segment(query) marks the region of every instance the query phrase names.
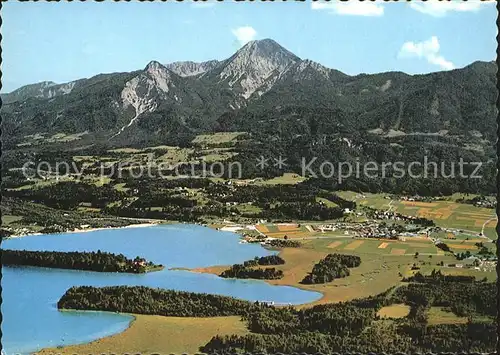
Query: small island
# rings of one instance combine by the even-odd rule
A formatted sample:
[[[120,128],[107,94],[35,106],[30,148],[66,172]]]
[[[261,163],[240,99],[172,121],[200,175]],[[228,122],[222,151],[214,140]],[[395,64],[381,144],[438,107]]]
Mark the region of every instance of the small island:
[[[98,251],[96,252],[68,252],[46,251],[8,250],[1,250],[1,262],[3,266],[30,266],[63,269],[70,269],[87,271],[104,272],[136,273],[137,274],[162,270],[164,266],[155,264],[141,257],[137,257],[133,260],[128,258],[122,254],[116,254]]]

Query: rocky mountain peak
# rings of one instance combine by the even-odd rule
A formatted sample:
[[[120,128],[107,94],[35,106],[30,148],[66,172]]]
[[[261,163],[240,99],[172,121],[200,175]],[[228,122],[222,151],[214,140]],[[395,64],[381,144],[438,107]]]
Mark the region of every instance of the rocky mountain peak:
[[[149,62],[145,68],[145,71],[148,72],[155,71],[163,69],[166,69],[166,67],[159,62],[154,60],[153,60]]]
[[[301,60],[297,57],[274,41],[269,39],[253,41],[246,44],[224,63],[219,74],[220,80],[228,83],[230,87],[241,87],[242,95],[246,100],[265,83],[267,88],[284,73],[290,65],[291,65]],[[262,90],[258,91],[262,94]]]
[[[262,40],[258,40],[250,41],[239,50],[236,54],[241,53],[239,54],[251,52],[253,56],[266,57],[271,57],[280,58],[286,61],[297,61],[301,59],[273,40],[271,39],[264,39]]]

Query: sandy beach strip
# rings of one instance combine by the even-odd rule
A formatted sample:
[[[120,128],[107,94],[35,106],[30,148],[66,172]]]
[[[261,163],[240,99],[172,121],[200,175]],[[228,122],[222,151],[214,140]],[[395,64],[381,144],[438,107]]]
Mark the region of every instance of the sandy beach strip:
[[[81,233],[98,231],[105,230],[121,229],[132,228],[139,228],[150,227],[155,226],[160,224],[156,222],[152,223],[147,223],[133,224],[124,226],[116,227],[107,227],[91,228],[79,229],[77,228],[72,231],[63,232],[59,233],[46,233],[49,234],[66,234]],[[32,236],[47,235],[43,233],[29,233],[31,234],[17,235],[12,235],[7,238],[19,238],[28,236]]]

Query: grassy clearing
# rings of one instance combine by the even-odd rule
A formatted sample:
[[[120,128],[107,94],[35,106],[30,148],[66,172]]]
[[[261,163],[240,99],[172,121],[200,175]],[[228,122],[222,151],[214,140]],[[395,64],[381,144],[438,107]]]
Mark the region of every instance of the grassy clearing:
[[[467,323],[467,317],[459,317],[450,311],[445,310],[441,307],[431,307],[428,313],[428,321],[429,325],[448,324],[463,324]]]
[[[255,182],[255,185],[281,185],[279,184],[286,185],[294,185],[304,181],[306,178],[294,173],[284,173],[282,176],[267,180],[261,180],[261,179]]]
[[[410,312],[410,306],[403,304],[395,304],[393,305],[381,308],[378,313],[377,313],[379,317],[392,319],[403,318],[407,316]]]
[[[45,140],[50,143],[61,142],[68,142],[81,139],[81,137],[87,134],[88,134],[87,130],[86,132],[77,133],[75,134],[71,134],[59,133],[55,134],[49,138]]]
[[[61,349],[45,349],[37,353],[46,355],[55,353],[60,354],[136,354],[140,353],[149,354],[158,353],[167,354],[171,353],[180,354],[186,353],[194,354],[199,352],[199,347],[206,344],[213,336],[234,334],[243,335],[248,332],[243,322],[237,317],[193,318],[165,317],[161,316],[135,315],[136,319],[127,330],[122,333],[86,344],[65,347]]]
[[[165,145],[162,145],[158,146],[148,147],[144,148],[144,151],[151,150],[161,150],[170,149],[174,147],[172,146]]]
[[[335,203],[325,198],[317,197],[316,200],[319,203],[323,203],[325,206],[330,207],[337,207],[339,206]]]
[[[89,177],[84,177],[81,181],[84,183],[90,184],[94,184],[95,186],[100,187],[106,184],[109,184],[112,180],[111,178],[104,176],[100,177],[88,176]]]
[[[14,191],[18,191],[32,189],[36,189],[63,181],[67,181],[70,179],[64,178],[59,178],[61,179],[57,180],[54,178],[50,179],[45,179],[47,180],[39,179],[33,179],[32,181],[36,182],[33,184],[24,185],[16,188],[12,189]]]
[[[235,207],[243,214],[256,214],[262,212],[262,209],[259,207],[254,205],[248,204],[241,204]]]
[[[73,156],[73,161],[78,162],[83,162],[92,163],[96,161],[98,159],[94,156],[87,155],[85,156]]]
[[[143,152],[143,149],[131,148],[120,148],[116,149],[108,150],[108,152],[115,153],[138,153]]]
[[[167,162],[173,164],[184,162],[188,162],[190,161],[190,157],[194,152],[194,150],[189,148],[169,147],[166,153],[158,158],[157,160],[161,162]]]
[[[291,223],[292,224],[276,224],[256,225],[257,229],[268,237],[273,238],[277,238],[281,239],[285,237],[285,236],[290,239],[300,239],[314,237],[319,233],[313,232],[309,229],[307,225]]]
[[[435,247],[433,243],[429,241],[420,241],[416,242],[409,241],[409,237],[406,241],[390,240],[362,239],[353,239],[352,237],[341,235],[336,236],[332,235],[332,238],[324,239],[315,243],[320,244],[324,244],[323,247],[332,243],[335,242],[335,250],[340,252],[349,251],[354,251],[360,254],[371,254],[389,256],[394,254],[409,257],[414,256],[417,251],[421,255],[429,255],[438,256],[439,249]],[[401,254],[396,253],[392,253],[392,250],[402,250]],[[323,238],[331,234],[319,235]]]
[[[23,217],[22,216],[6,215],[2,215],[1,217],[2,225],[8,225],[19,221],[23,219]]]
[[[131,189],[125,187],[126,185],[126,183],[118,183],[120,184],[116,184],[112,187],[118,191],[122,191],[125,192]]]
[[[82,212],[90,213],[91,212],[100,212],[101,210],[100,208],[96,208],[84,206],[82,206],[77,208],[77,211]]]
[[[76,134],[56,133],[49,137],[45,137],[44,134],[27,135],[23,137],[27,140],[17,145],[21,147],[24,146],[28,146],[37,145],[42,142],[47,143],[60,143],[69,142],[82,139],[82,137],[88,133],[86,130],[85,132],[75,133]]]
[[[237,153],[223,149],[213,149],[211,150],[205,150],[200,152],[200,156],[198,158],[203,160],[208,163],[224,161],[237,155]]]
[[[216,145],[224,143],[228,143],[233,141],[239,136],[240,136],[246,132],[220,132],[212,134],[207,134],[199,135],[195,137],[192,142],[193,144],[208,145]]]

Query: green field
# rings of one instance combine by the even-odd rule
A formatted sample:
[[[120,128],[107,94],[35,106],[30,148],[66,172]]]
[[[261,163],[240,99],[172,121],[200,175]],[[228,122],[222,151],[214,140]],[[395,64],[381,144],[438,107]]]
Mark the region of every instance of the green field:
[[[281,184],[286,185],[291,185],[299,183],[307,179],[297,174],[293,173],[286,173],[281,176],[266,180],[260,179],[258,179],[255,183],[255,185],[277,185]]]
[[[234,141],[238,137],[244,134],[246,132],[219,132],[211,134],[205,134],[196,136],[192,143],[202,145],[216,145],[224,143],[228,143]]]
[[[441,307],[431,307],[428,312],[428,325],[447,324],[463,324],[467,323],[467,317],[459,317],[453,313]]]
[[[249,332],[239,317],[187,318],[169,317],[150,315],[135,315],[136,319],[132,322],[131,327],[121,333],[85,344],[77,345],[54,349],[44,349],[36,354],[115,354],[149,354],[160,353],[171,354],[198,353],[200,346],[205,345],[214,335],[236,334],[241,335]]]
[[[22,220],[23,217],[22,216],[6,215],[2,215],[1,217],[2,225],[8,225],[19,221]]]

